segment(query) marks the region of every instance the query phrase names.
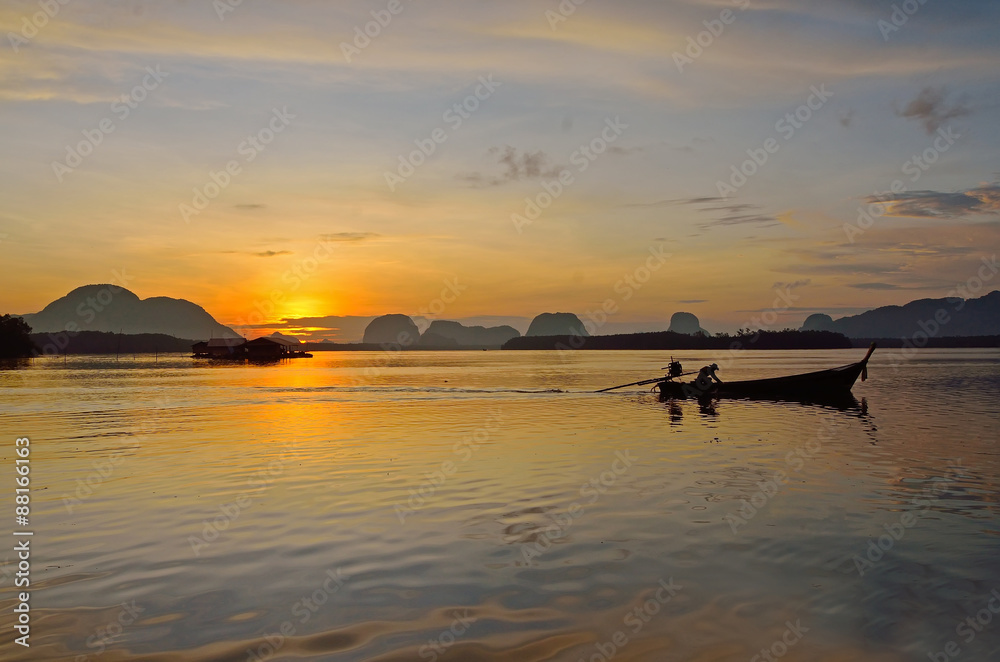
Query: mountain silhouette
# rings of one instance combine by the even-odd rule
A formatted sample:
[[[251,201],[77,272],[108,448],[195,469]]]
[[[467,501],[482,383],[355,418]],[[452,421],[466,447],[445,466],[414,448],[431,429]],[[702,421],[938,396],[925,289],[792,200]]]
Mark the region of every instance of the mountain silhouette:
[[[710,334],[700,327],[700,321],[694,314],[686,312],[677,312],[672,315],[668,331],[680,334],[691,335],[695,334],[709,336]]]
[[[402,347],[408,347],[416,343],[420,337],[419,329],[409,316],[401,314],[388,314],[373,319],[365,329],[363,341],[366,344],[381,344],[398,345]]]
[[[807,317],[800,329],[801,331],[814,330],[828,330],[833,328],[834,321],[828,314],[816,313]]]
[[[509,326],[486,327],[480,326],[467,327],[456,321],[434,320],[429,326],[421,338],[421,343],[425,345],[444,346],[456,345],[463,347],[500,347],[506,342],[521,335],[517,330]]]
[[[534,318],[530,324],[525,336],[561,336],[572,335],[586,337],[590,335],[579,318],[574,313],[542,313]]]
[[[35,333],[95,331],[131,334],[162,334],[186,339],[205,340],[215,337],[240,337],[232,329],[216,321],[205,309],[187,300],[162,297],[143,299],[123,287],[107,284],[96,284],[79,287],[47,305],[39,312],[22,316]]]
[[[823,331],[807,331],[782,330],[744,333],[733,336],[722,334],[711,336],[699,333],[683,334],[671,331],[592,336],[585,338],[573,335],[524,337],[512,339],[503,345],[504,350],[692,350],[731,350],[735,342],[745,350],[804,349],[843,349],[852,347],[851,340],[841,334]]]
[[[994,291],[977,299],[944,298],[914,300],[902,306],[885,306],[856,315],[833,320],[822,314],[811,315],[803,325],[802,330],[824,330],[838,332],[853,338],[887,338],[910,337],[919,332],[938,337],[967,336],[988,336],[1000,334],[1000,291]]]

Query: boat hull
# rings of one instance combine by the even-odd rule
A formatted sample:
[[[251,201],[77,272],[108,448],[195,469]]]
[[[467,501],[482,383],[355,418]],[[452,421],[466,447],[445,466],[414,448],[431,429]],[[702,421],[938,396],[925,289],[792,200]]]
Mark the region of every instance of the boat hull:
[[[787,396],[797,399],[810,396],[833,396],[849,394],[854,384],[865,369],[867,360],[841,367],[802,374],[768,379],[714,383],[707,389],[702,389],[694,382],[686,383],[671,381],[660,382],[656,385],[663,396],[677,398],[728,397],[763,397],[767,398]]]

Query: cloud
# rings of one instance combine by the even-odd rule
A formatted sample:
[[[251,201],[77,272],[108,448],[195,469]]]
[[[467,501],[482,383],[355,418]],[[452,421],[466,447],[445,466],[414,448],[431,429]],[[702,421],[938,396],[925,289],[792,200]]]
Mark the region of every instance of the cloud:
[[[277,251],[273,250],[259,251],[249,251],[227,250],[218,252],[225,254],[246,255],[266,258],[293,254],[293,251],[287,250],[283,250]]]
[[[680,199],[673,201],[678,204],[695,204],[693,205],[719,202],[723,202],[727,199],[721,197],[714,196],[710,197],[699,197]]]
[[[359,242],[380,237],[379,233],[369,232],[342,232],[336,233],[320,235],[321,239],[328,242]]]
[[[646,203],[629,203],[620,206],[623,208],[648,208],[668,206],[672,206],[678,204],[678,201],[674,200],[662,200]]]
[[[793,289],[806,286],[812,283],[811,279],[802,279],[791,282],[781,282],[781,281],[773,283],[771,287],[773,289]]]
[[[458,176],[458,179],[469,182],[477,186],[497,186],[512,182],[558,177],[564,167],[559,165],[549,166],[551,159],[545,152],[541,151],[519,153],[517,149],[508,145],[503,148],[493,147],[488,150],[489,155],[496,158],[496,163],[504,167],[505,171],[499,176],[485,176],[481,173],[475,172]]]
[[[885,205],[886,215],[896,217],[953,218],[976,214],[1000,214],[1000,183],[980,185],[966,190],[950,193],[925,190],[908,192],[893,196],[890,201],[881,200],[875,196],[867,196],[865,202]]]
[[[371,316],[343,316],[329,315],[331,316],[297,317],[287,317],[282,319],[280,323],[274,323],[263,326],[304,327],[306,326],[311,327],[331,329],[341,329],[347,326],[362,324],[366,325],[375,317]]]
[[[630,203],[621,206],[625,208],[649,208],[682,205],[689,205],[704,206],[698,211],[716,214],[715,220],[700,223],[699,228],[704,229],[720,226],[732,226],[746,224],[755,224],[767,227],[783,224],[776,216],[759,212],[764,208],[757,205],[742,203],[723,204],[729,201],[723,197],[712,196],[710,197],[698,197],[656,201],[648,203]]]
[[[640,152],[644,151],[642,147],[624,147],[616,145],[610,145],[607,149],[607,153],[624,156],[633,153]]]
[[[239,209],[248,210],[253,210],[266,208],[267,205],[258,203],[246,203],[244,204],[236,204],[235,208]]]
[[[850,284],[849,287],[866,290],[893,290],[914,289],[912,288],[907,288],[893,284],[881,282],[869,282],[865,283]]]
[[[686,300],[679,300],[678,303],[687,304],[694,304],[705,303],[709,300],[705,299],[690,299]]]
[[[828,275],[848,275],[855,276],[861,274],[869,276],[902,276],[904,267],[898,260],[891,260],[879,261],[868,256],[861,256],[858,260],[851,259],[850,254],[845,253],[841,256],[831,256],[824,252],[807,249],[801,249],[793,252],[799,256],[801,261],[774,268],[776,271],[795,274]],[[841,257],[846,259],[835,259]]]
[[[725,202],[727,198],[717,197],[702,197],[671,199],[667,199],[646,203],[630,203],[621,206],[626,208],[635,207],[657,207],[683,205],[696,205],[720,202]]]
[[[725,204],[729,199],[716,196],[657,201],[653,203],[637,203],[624,206],[629,207],[650,207],[674,205],[694,205],[699,206],[708,205],[699,210],[704,213],[713,213],[717,216],[714,220],[700,223],[699,228],[704,229],[713,227],[752,224],[768,227],[783,224],[776,216],[759,212],[764,208],[758,205],[743,203],[735,203]]]
[[[795,239],[779,240],[788,245],[787,253],[792,259],[777,261],[772,267],[773,271],[795,278],[813,278],[825,287],[835,284],[861,296],[860,291],[871,293],[908,290],[945,292],[967,279],[980,264],[980,256],[993,254],[997,251],[1000,224],[998,220],[991,222],[974,222],[926,223],[904,226],[895,224],[872,227],[858,243],[825,242],[817,246],[804,246]]]
[[[763,227],[768,227],[782,225],[775,216],[764,214],[728,214],[709,222],[701,223],[701,228],[722,227],[749,224],[761,225]]]
[[[895,111],[898,116],[909,119],[915,119],[922,122],[927,133],[932,135],[947,120],[971,114],[971,110],[960,102],[949,105],[946,101],[947,92],[944,87],[926,87],[900,111]]]
[[[278,331],[282,333],[289,333],[299,336],[303,339],[318,340],[324,339],[339,342],[360,342],[363,337],[364,331],[373,318],[369,316],[323,316],[321,317],[290,317],[284,318],[277,322],[252,325],[244,325],[248,328],[267,331]]]
[[[731,213],[739,213],[760,208],[758,206],[744,203],[738,203],[740,204],[720,205],[706,208],[706,211],[725,211]]]
[[[768,227],[782,224],[776,216],[757,212],[762,208],[756,205],[744,204],[710,206],[701,211],[708,213],[715,212],[724,212],[713,220],[699,224],[703,228],[733,226],[737,225],[752,224]]]
[[[672,149],[686,153],[693,153],[704,147],[711,145],[715,142],[714,138],[705,138],[697,136],[693,138],[686,144],[678,146],[673,146]]]

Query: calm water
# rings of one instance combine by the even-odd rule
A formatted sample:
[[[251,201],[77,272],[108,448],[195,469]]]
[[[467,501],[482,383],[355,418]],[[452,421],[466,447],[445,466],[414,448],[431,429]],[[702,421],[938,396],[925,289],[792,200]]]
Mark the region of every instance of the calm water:
[[[592,389],[654,376],[671,354],[659,352],[336,353],[274,366],[214,365],[185,357],[40,359],[21,369],[0,370],[3,503],[13,509],[13,438],[32,438],[32,648],[12,644],[13,554],[8,544],[1,595],[3,660],[515,660],[749,660],[765,649],[784,660],[948,660],[946,644],[964,661],[1000,658],[1000,598],[1000,472],[1000,351],[927,350],[893,368],[890,350],[875,353],[868,382],[854,387],[859,405],[845,410],[795,403],[720,401],[711,407],[663,401],[639,388],[594,395]],[[730,379],[798,372],[858,361],[864,350],[808,352],[748,352],[719,373]],[[719,359],[708,353],[676,352],[688,368]]]

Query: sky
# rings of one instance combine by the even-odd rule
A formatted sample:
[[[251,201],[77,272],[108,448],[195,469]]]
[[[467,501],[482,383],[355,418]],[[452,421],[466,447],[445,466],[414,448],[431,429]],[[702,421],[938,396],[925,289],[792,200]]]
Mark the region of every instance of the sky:
[[[770,310],[774,328],[796,327],[812,312],[838,316],[948,293],[969,280],[1000,246],[1000,3],[987,0],[661,0],[563,0],[169,1],[9,0],[0,5],[0,312],[30,313],[83,284],[115,282],[143,297],[167,296],[192,300],[232,327],[346,340],[357,319],[395,312],[428,319],[510,322],[522,329],[541,312],[575,312],[598,333],[663,329],[675,311],[692,311],[712,333],[750,326]]]

